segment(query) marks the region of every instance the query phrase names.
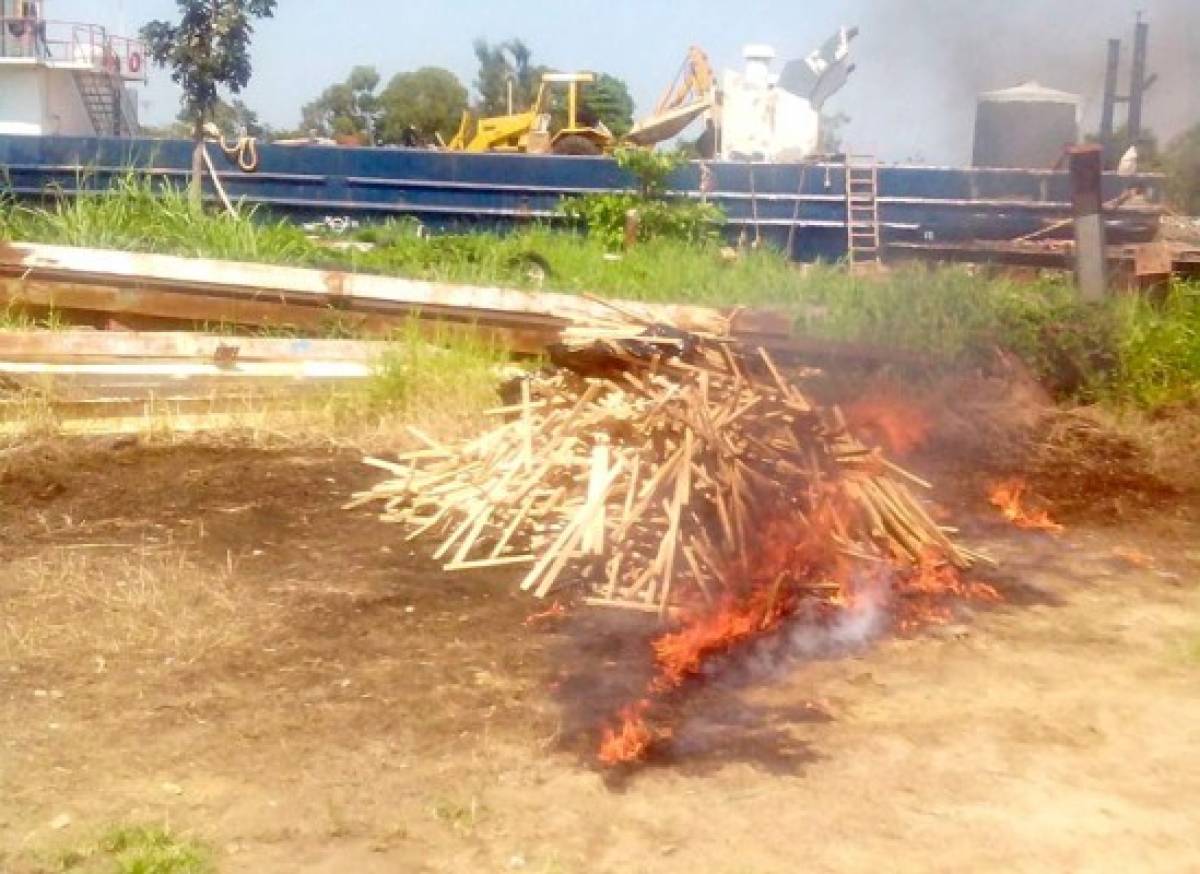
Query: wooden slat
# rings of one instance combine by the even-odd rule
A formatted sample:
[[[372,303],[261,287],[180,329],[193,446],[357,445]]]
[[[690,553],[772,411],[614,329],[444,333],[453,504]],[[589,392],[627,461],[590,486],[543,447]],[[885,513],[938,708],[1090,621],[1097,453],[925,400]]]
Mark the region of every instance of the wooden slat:
[[[29,331],[0,331],[0,360],[52,362],[62,360],[81,362],[87,359],[197,359],[211,361],[219,359],[236,364],[251,362],[331,361],[368,363],[379,358],[387,350],[387,344],[373,341],[239,337],[177,331],[173,332],[71,330],[54,331],[33,330]]]
[[[247,362],[232,367],[201,361],[71,363],[11,362],[0,360],[0,374],[18,376],[43,375],[49,376],[120,377],[154,376],[177,380],[184,380],[196,377],[220,377],[231,382],[251,381],[262,378],[317,379],[345,380],[367,378],[373,373],[371,367],[365,363],[348,361],[315,361]]]

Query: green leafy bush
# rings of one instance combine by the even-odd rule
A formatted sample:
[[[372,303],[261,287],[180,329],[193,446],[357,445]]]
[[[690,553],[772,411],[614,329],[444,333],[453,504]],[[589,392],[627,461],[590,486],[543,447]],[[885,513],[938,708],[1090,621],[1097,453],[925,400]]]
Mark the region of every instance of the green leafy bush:
[[[565,201],[560,209],[571,221],[585,229],[590,237],[600,242],[608,251],[620,248],[624,241],[627,216],[634,209],[638,214],[638,242],[658,239],[675,240],[692,246],[716,241],[724,216],[720,209],[713,205],[668,197],[670,175],[687,163],[687,157],[679,152],[662,152],[626,147],[616,150],[615,157],[619,166],[636,177],[639,192],[588,195]]]
[[[663,152],[631,147],[621,147],[614,154],[618,166],[634,175],[638,179],[640,194],[645,198],[657,198],[666,195],[669,177],[688,162],[687,156],[679,152]]]
[[[638,212],[638,241],[643,242],[655,239],[665,239],[696,245],[712,242],[718,238],[723,215],[719,208],[705,203],[679,201],[651,200],[632,193],[582,196],[565,202],[561,209],[568,218],[584,227],[590,237],[598,241],[608,250],[620,249],[624,241],[627,214],[632,210]]]

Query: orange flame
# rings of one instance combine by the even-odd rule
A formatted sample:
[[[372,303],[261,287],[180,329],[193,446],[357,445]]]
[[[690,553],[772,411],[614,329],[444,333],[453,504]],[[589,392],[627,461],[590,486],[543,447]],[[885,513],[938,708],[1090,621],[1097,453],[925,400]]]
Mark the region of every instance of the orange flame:
[[[900,602],[897,608],[897,625],[902,632],[911,632],[925,626],[946,624],[953,619],[952,600],[965,600],[995,603],[1003,600],[998,591],[990,585],[964,580],[960,572],[935,549],[926,549],[921,555],[918,563],[905,574],[901,574],[897,587]]]
[[[669,732],[663,729],[652,729],[647,722],[646,716],[653,703],[648,699],[643,699],[637,703],[623,708],[620,713],[621,724],[617,729],[605,728],[599,750],[598,757],[601,763],[608,767],[640,760],[646,756],[655,742],[669,737]]]
[[[1030,510],[1024,506],[1023,499],[1028,487],[1026,482],[1019,478],[1013,478],[995,484],[990,490],[989,497],[991,504],[999,509],[1005,518],[1019,528],[1030,530],[1041,530],[1060,535],[1064,530],[1062,525],[1053,521],[1045,510]]]
[[[658,670],[641,701],[621,709],[616,726],[604,729],[598,756],[602,765],[611,766],[643,760],[655,744],[672,736],[668,728],[652,724],[655,706],[667,695],[683,687],[688,680],[702,675],[708,661],[770,634],[801,609],[811,609],[821,622],[858,614],[892,603],[897,627],[903,632],[951,621],[953,599],[1000,601],[1000,595],[991,586],[965,581],[955,567],[937,550],[927,550],[915,565],[898,559],[893,567],[872,561],[867,567],[838,553],[832,545],[848,509],[835,491],[806,518],[778,520],[766,526],[753,557],[754,567],[740,567],[737,572],[753,582],[742,595],[728,598],[651,642]]]
[[[565,617],[567,612],[561,601],[554,601],[550,608],[543,611],[531,614],[527,616],[523,623],[525,626],[530,627],[549,620]]]

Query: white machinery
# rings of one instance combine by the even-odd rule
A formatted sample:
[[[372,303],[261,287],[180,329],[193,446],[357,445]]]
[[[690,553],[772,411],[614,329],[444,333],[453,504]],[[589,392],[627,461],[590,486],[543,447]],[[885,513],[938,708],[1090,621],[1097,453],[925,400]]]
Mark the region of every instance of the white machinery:
[[[843,28],[821,47],[806,57],[788,62],[780,74],[774,74],[771,68],[776,54],[770,46],[748,45],[744,52],[746,64],[742,72],[725,72],[720,103],[720,156],[727,160],[760,160],[774,162],[798,161],[820,150],[820,111],[827,99],[843,87],[854,67],[849,63],[850,42],[857,34],[857,28]]]

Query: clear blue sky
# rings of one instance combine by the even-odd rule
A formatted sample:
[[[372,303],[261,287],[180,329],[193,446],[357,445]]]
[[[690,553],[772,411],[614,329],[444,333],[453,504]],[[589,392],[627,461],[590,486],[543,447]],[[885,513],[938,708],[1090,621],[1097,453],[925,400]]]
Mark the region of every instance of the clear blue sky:
[[[855,46],[857,73],[829,107],[852,117],[845,136],[850,147],[890,160],[921,159],[938,163],[963,163],[969,159],[974,93],[1036,78],[1046,85],[1081,94],[1088,124],[1098,115],[1107,37],[1131,38],[1135,10],[1144,8],[1152,24],[1152,67],[1160,76],[1147,108],[1149,124],[1166,137],[1200,120],[1200,0],[740,0],[452,0],[419,3],[391,0],[280,0],[276,19],[261,23],[254,48],[255,77],[244,98],[269,124],[294,127],[301,105],[357,64],[375,65],[384,76],[430,64],[448,67],[469,86],[476,70],[471,44],[479,35],[495,41],[519,35],[533,49],[535,61],[558,68],[603,70],[626,79],[640,109],[648,108],[672,79],[689,44],[704,46],[718,68],[739,67],[741,46],[754,41],[774,45],[782,59],[804,55],[842,24],[858,24],[863,31]],[[43,0],[48,18],[100,22],[133,33],[148,19],[176,15],[175,0]],[[143,119],[156,123],[171,118],[179,106],[167,74],[156,70],[142,100]]]

